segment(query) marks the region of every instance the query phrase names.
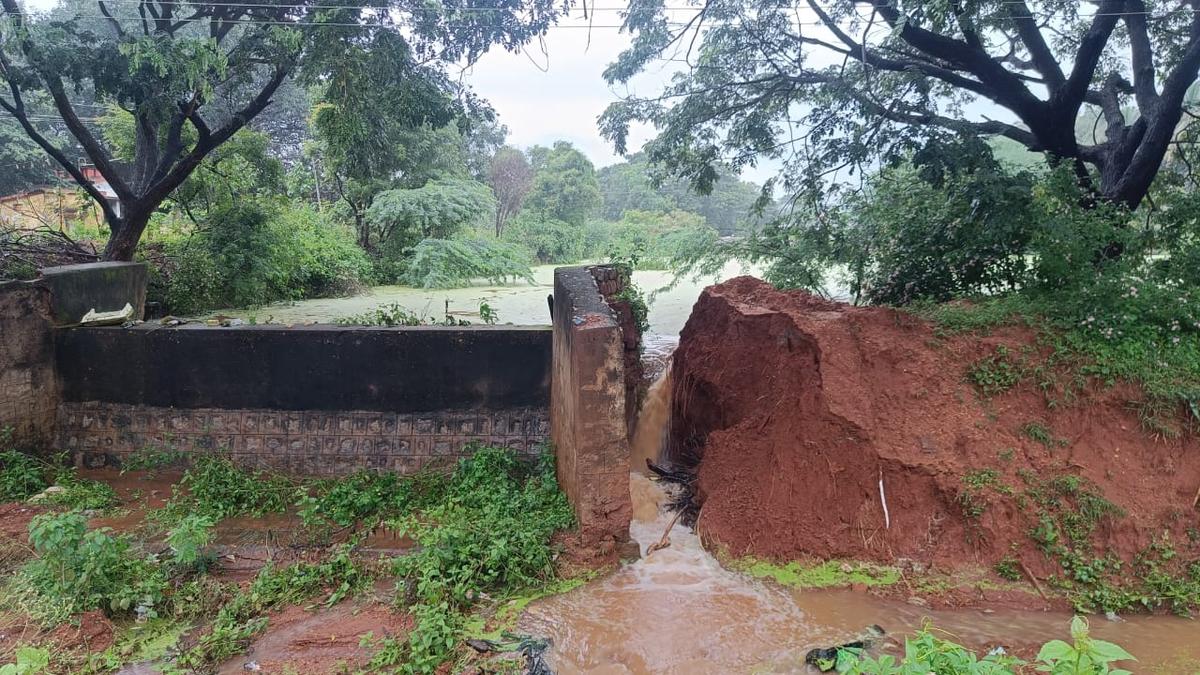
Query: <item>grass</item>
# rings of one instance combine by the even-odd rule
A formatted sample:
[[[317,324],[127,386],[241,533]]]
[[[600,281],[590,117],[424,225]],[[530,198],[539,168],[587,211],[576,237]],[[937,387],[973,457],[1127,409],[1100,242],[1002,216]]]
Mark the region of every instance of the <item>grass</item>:
[[[814,589],[846,587],[856,584],[871,586],[886,586],[900,582],[901,574],[898,569],[869,563],[833,560],[810,563],[793,561],[782,564],[755,558],[742,558],[730,561],[730,567],[756,578],[768,579],[785,586],[803,589]]]
[[[1024,366],[1011,350],[1003,345],[998,345],[992,354],[973,363],[968,368],[967,375],[969,379],[983,396],[990,397],[1004,393],[1020,382],[1024,375]]]
[[[1037,332],[1037,340],[1045,353],[1040,363],[1025,362],[1019,369],[1009,356],[992,355],[972,365],[967,375],[983,392],[999,392],[1013,385],[1018,371],[1038,376],[1038,382],[1052,404],[1072,400],[1076,392],[1090,382],[1108,387],[1120,382],[1136,384],[1142,397],[1132,402],[1144,429],[1155,436],[1177,438],[1200,418],[1200,334],[1183,320],[1174,322],[1177,332],[1146,323],[1137,324],[1139,313],[1150,315],[1152,308],[1137,307],[1127,298],[1122,306],[1089,310],[1066,305],[1053,299],[1013,294],[967,302],[917,305],[913,311],[934,324],[935,332],[942,337],[973,333],[984,334],[1006,325],[1029,326]],[[1126,322],[1118,327],[1099,328],[1098,316]]]

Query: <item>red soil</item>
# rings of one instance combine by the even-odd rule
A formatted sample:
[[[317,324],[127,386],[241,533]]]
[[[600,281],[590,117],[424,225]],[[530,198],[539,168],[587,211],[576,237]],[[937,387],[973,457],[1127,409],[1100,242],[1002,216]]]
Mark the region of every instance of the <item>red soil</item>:
[[[314,611],[298,606],[291,606],[270,616],[267,631],[252,644],[247,654],[234,657],[218,670],[222,673],[242,673],[246,663],[255,662],[265,674],[291,672],[311,674],[358,672],[369,663],[374,648],[360,646],[361,639],[370,632],[375,640],[387,637],[404,638],[412,627],[412,617],[383,604],[344,602],[332,608]]]
[[[1044,479],[1065,473],[1086,477],[1129,515],[1101,525],[1094,535],[1099,544],[1127,559],[1166,530],[1178,550],[1193,558],[1195,545],[1184,533],[1199,522],[1193,502],[1200,480],[1196,438],[1154,439],[1143,430],[1128,404],[1137,394],[1129,388],[1090,388],[1074,403],[1050,410],[1040,392],[1029,384],[984,401],[966,380],[967,367],[1002,344],[1015,347],[1033,343],[1030,331],[1011,327],[987,337],[936,338],[930,325],[909,314],[884,308],[858,308],[823,300],[803,292],[783,292],[748,276],[708,288],[695,305],[674,357],[672,455],[699,454],[697,497],[702,506],[696,529],[708,544],[736,554],[788,559],[807,557],[871,559],[886,562],[908,557],[950,572],[963,563],[990,564],[1008,555],[1014,542],[1018,557],[1039,576],[1059,571],[1028,539],[1034,508],[1020,509],[1014,499],[988,493],[988,507],[978,522],[966,518],[958,501],[965,473],[991,467],[1019,493],[1025,486],[1017,471],[1028,468]],[[1034,420],[1045,425],[1066,444],[1050,449],[1026,437],[1019,429]],[[886,524],[879,485],[882,478],[890,522]]]

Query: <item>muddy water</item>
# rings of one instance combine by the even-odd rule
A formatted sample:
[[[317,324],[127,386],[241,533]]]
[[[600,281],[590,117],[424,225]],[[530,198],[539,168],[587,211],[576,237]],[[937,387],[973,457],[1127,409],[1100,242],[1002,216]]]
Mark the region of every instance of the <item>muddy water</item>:
[[[972,610],[935,611],[854,591],[795,591],[760,582],[722,568],[690,531],[677,524],[669,534],[670,546],[623,567],[609,577],[567,594],[535,603],[522,619],[520,629],[552,638],[551,660],[556,671],[563,674],[670,673],[805,673],[804,657],[809,649],[851,641],[869,624],[878,624],[898,639],[930,620],[954,640],[980,650],[1002,646],[1028,657],[1047,639],[1067,637],[1068,613]],[[1141,660],[1134,672],[1200,673],[1200,623],[1180,618],[1136,616],[1117,623],[1093,616],[1093,635],[1120,643]],[[659,541],[671,518],[658,509],[663,493],[643,475],[630,476],[636,516],[630,532],[645,555],[648,545]],[[884,649],[898,653],[894,642]]]
[[[806,672],[804,657],[810,649],[841,644],[855,639],[868,625],[879,624],[893,637],[878,649],[899,655],[903,637],[928,620],[954,640],[980,651],[1001,646],[1025,658],[1033,658],[1039,645],[1052,638],[1067,638],[1070,614],[990,609],[936,611],[855,591],[799,591],[761,582],[723,568],[688,528],[675,524],[663,508],[666,496],[659,485],[636,471],[629,477],[635,517],[629,532],[644,556],[606,578],[572,592],[534,603],[522,618],[520,629],[552,639],[551,662],[558,673],[617,674],[787,673]],[[1119,643],[1140,659],[1133,672],[1200,674],[1200,622],[1168,616],[1134,616],[1117,623],[1098,616],[1091,620],[1093,636]],[[634,468],[642,467],[646,458],[657,459],[669,420],[669,346],[662,345],[655,356],[661,374],[648,391],[633,442]],[[669,546],[646,554],[668,532]]]

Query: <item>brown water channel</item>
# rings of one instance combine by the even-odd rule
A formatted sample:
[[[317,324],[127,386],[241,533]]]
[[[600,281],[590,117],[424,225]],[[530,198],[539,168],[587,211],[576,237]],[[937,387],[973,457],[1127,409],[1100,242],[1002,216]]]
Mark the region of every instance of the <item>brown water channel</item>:
[[[880,624],[892,638],[881,649],[899,654],[904,635],[930,621],[949,638],[981,652],[1000,646],[1027,659],[1035,655],[1038,646],[1053,638],[1069,639],[1070,613],[1003,609],[937,610],[848,590],[796,590],[757,580],[722,567],[689,529],[677,524],[670,532],[670,546],[646,555],[648,547],[659,540],[672,518],[661,506],[665,497],[659,486],[637,472],[630,476],[635,519],[629,532],[644,556],[607,577],[569,593],[535,602],[521,619],[520,630],[552,639],[550,659],[557,673],[620,674],[787,673],[808,672],[803,660],[808,650],[853,641],[868,625]],[[1139,659],[1138,664],[1122,664],[1136,673],[1200,673],[1200,621],[1170,616],[1127,616],[1115,622],[1100,616],[1090,618],[1093,636],[1119,643]],[[632,452],[639,463],[658,452],[669,415],[669,388],[661,380],[650,387]],[[671,344],[660,344],[651,349],[655,361],[665,361]],[[668,368],[655,364],[664,375]]]

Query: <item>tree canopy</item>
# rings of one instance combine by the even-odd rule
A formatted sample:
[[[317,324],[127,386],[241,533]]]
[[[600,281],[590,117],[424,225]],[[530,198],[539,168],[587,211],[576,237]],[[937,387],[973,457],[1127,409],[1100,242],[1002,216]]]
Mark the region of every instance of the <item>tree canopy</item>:
[[[445,63],[472,62],[493,45],[515,50],[551,25],[565,8],[554,0],[523,0],[499,6],[483,0],[455,0],[434,5],[406,0],[330,4],[305,1],[229,3],[79,0],[48,18],[27,13],[16,0],[0,0],[0,108],[19,122],[21,129],[99,203],[111,232],[104,254],[107,259],[130,259],[153,211],[215,150],[262,112],[289,78],[324,88],[325,101],[336,108],[342,132],[356,139],[365,153],[372,148],[371,119],[381,103],[404,101],[405,124],[441,126],[463,104],[449,99]],[[114,104],[133,115],[135,135],[133,160],[120,163],[80,105],[81,96],[91,104]],[[80,162],[57,140],[40,129],[30,111],[31,101],[41,94],[52,100],[56,117],[117,195],[117,204],[108,203],[98,188],[85,178]]]
[[[624,152],[631,123],[652,122],[661,132],[646,148],[648,155],[703,190],[712,188],[721,160],[738,169],[769,157],[784,160],[786,188],[817,199],[828,192],[831,174],[860,172],[881,160],[905,154],[934,138],[970,134],[1005,137],[1070,168],[1088,195],[1133,209],[1142,201],[1175,137],[1185,110],[1185,94],[1200,70],[1200,0],[1100,0],[1091,4],[1072,0],[970,0],[963,2],[940,0],[801,0],[704,0],[684,22],[661,0],[633,0],[625,26],[635,34],[632,46],[604,73],[610,82],[627,82],[659,58],[685,64],[659,97],[633,97],[612,105],[602,118],[602,131]],[[1076,123],[1089,110],[1097,110],[1106,127],[1094,140],[1076,138]]]
[[[531,163],[536,171],[532,187],[525,200],[525,208],[549,218],[579,226],[600,207],[601,197],[595,169],[591,161],[571,144],[565,141],[558,141],[550,148],[533,147],[529,152]]]

